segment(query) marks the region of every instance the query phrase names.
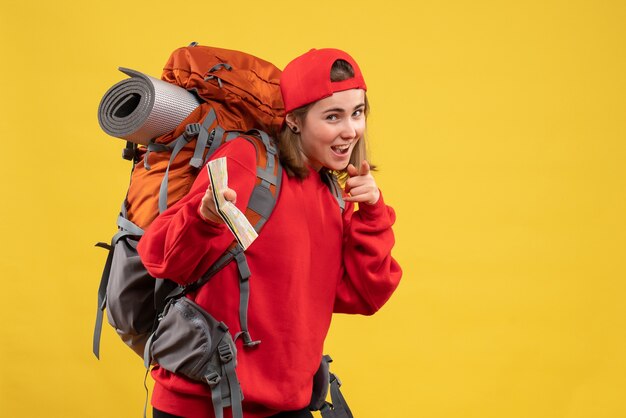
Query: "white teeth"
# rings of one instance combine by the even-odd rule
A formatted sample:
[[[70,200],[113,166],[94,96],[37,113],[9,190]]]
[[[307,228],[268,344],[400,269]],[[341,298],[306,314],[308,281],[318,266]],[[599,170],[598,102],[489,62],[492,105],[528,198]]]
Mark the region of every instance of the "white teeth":
[[[331,148],[337,152],[342,153],[343,153],[349,150],[350,144],[346,144],[348,145],[344,145],[332,146]]]

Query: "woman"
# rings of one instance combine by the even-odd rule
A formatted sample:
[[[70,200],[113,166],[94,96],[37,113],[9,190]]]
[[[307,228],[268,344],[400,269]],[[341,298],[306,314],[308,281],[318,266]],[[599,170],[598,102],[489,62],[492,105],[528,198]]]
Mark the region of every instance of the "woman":
[[[246,348],[237,340],[237,371],[244,397],[244,417],[310,417],[307,407],[311,398],[312,378],[318,367],[333,312],[371,315],[377,311],[393,293],[401,277],[400,267],[392,257],[394,211],[385,204],[368,165],[364,138],[368,108],[365,83],[358,65],[347,53],[334,49],[314,49],[290,62],[281,75],[281,87],[286,113],[285,123],[278,139],[279,157],[284,169],[280,194],[271,216],[246,254],[251,273],[248,325],[251,335],[262,344]],[[140,241],[138,249],[146,268],[154,277],[167,277],[184,285],[199,278],[232,241],[233,237],[217,214],[206,172],[202,170],[189,194],[155,220]],[[155,416],[213,417],[209,387],[156,366],[152,373],[156,383],[152,399]],[[190,297],[214,317],[228,325],[233,336],[240,331],[238,314],[239,286],[236,263],[230,263]],[[229,187],[223,195],[240,209],[245,210],[256,180],[256,152],[252,144],[240,137],[222,146],[211,159],[227,157]],[[327,170],[338,172],[345,180],[345,209],[343,213],[321,174]]]

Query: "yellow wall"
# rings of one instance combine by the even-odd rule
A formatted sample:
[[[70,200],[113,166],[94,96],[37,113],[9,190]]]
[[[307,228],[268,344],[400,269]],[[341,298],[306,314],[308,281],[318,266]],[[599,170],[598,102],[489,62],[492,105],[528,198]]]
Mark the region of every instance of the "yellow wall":
[[[101,362],[94,359],[90,347],[98,281],[105,254],[92,244],[110,238],[127,181],[128,164],[119,157],[124,143],[102,133],[95,115],[100,98],[111,85],[125,77],[115,68],[125,66],[158,76],[171,50],[192,41],[250,52],[283,67],[289,59],[313,47],[337,47],[351,51],[365,72],[373,111],[369,124],[374,160],[382,168],[377,177],[386,199],[398,211],[396,256],[404,268],[404,280],[391,302],[374,318],[337,316],[327,344],[357,418],[399,417],[554,418],[613,418],[626,416],[626,283],[626,178],[623,166],[626,155],[626,4],[622,1],[396,1],[190,2],[184,3],[112,0],[100,2],[7,0],[0,4],[0,132],[2,143],[0,220],[2,299],[0,303],[0,416],[5,417],[139,417],[143,408],[142,365],[107,327],[104,332]]]

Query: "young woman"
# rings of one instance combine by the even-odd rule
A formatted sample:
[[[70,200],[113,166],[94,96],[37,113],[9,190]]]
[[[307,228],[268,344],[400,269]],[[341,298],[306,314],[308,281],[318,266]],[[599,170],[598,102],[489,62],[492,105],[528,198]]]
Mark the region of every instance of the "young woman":
[[[334,49],[314,49],[288,63],[281,77],[281,87],[286,113],[285,123],[278,139],[279,158],[284,168],[280,193],[271,216],[246,254],[251,274],[248,326],[253,338],[263,343],[253,347],[245,347],[237,340],[237,373],[244,396],[243,409],[245,417],[310,417],[307,407],[311,399],[312,379],[318,367],[333,312],[370,315],[376,312],[393,293],[401,277],[400,267],[392,257],[394,212],[383,200],[366,159],[365,131],[368,106],[365,81],[356,62],[345,52]],[[217,215],[206,172],[202,170],[189,194],[155,220],[140,241],[138,249],[146,268],[155,277],[166,277],[183,284],[197,280],[232,242],[233,236]],[[155,416],[213,417],[210,388],[156,366],[152,373],[156,383],[152,399]],[[190,297],[214,317],[228,325],[233,336],[239,331],[239,283],[236,263],[230,263]],[[224,197],[244,212],[256,180],[256,150],[248,141],[238,138],[222,146],[212,158],[227,157],[229,189],[224,192]],[[336,172],[345,179],[345,210],[341,211],[322,174],[326,171]]]

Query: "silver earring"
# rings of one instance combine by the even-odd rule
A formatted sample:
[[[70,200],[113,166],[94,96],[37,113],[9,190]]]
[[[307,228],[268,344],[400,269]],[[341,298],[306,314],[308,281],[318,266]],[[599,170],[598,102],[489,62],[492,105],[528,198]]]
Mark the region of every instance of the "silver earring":
[[[293,132],[297,134],[299,131],[297,127],[296,126],[292,126],[291,128]]]

